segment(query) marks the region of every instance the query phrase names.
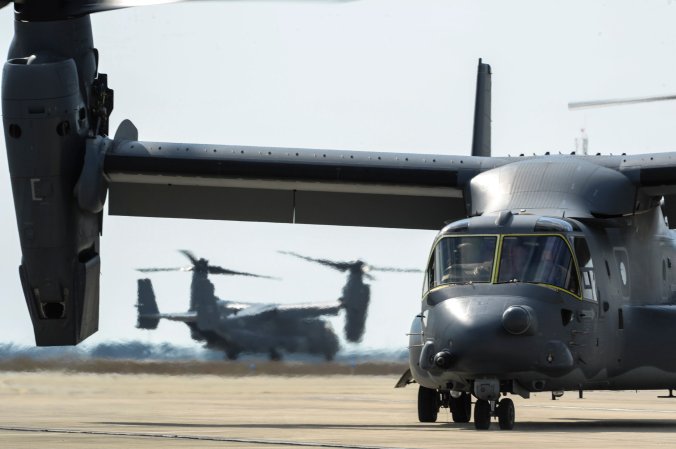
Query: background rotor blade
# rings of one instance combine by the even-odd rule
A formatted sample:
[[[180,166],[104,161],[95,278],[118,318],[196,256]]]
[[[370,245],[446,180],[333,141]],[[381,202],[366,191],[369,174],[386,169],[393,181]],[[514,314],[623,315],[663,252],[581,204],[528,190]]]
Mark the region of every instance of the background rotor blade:
[[[136,271],[147,273],[150,272],[161,272],[182,271],[186,272],[188,271],[192,271],[194,267],[190,266],[186,266],[182,267],[176,267],[160,268],[156,267],[144,268],[137,268]]]
[[[196,265],[198,263],[198,259],[197,258],[191,251],[187,250],[178,250],[178,251],[189,259],[193,265]]]
[[[336,262],[324,259],[318,259],[305,256],[293,252],[287,251],[277,251],[281,254],[289,255],[303,259],[309,261],[318,263],[327,266],[331,267],[340,271],[345,271],[349,269],[352,264],[347,263],[343,262]]]
[[[421,273],[422,271],[423,270],[417,269],[407,268],[385,267],[381,267],[369,265],[371,271],[391,272],[412,273]]]
[[[663,101],[676,100],[676,95],[670,95],[666,96],[641,97],[624,99],[615,99],[579,102],[572,102],[568,104],[568,110],[574,110],[590,108],[611,106],[633,104],[653,102]]]
[[[240,272],[223,268],[219,266],[213,266],[209,265],[207,269],[208,273],[211,274],[237,275],[244,276],[260,278],[276,280],[280,280],[280,278],[269,276],[261,275],[245,272]]]

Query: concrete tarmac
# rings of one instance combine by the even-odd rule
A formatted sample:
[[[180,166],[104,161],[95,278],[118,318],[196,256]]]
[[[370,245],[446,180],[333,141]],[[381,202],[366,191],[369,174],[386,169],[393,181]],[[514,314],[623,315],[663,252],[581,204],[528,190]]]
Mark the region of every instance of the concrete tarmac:
[[[130,448],[193,448],[197,447],[258,448],[328,447],[333,448],[474,448],[478,447],[565,448],[676,447],[676,399],[657,399],[663,392],[585,392],[585,399],[577,399],[577,392],[570,392],[554,402],[548,393],[537,394],[527,401],[515,396],[517,423],[513,431],[501,431],[495,422],[489,431],[475,431],[473,424],[454,424],[447,410],[441,410],[438,423],[422,424],[417,421],[416,403],[417,385],[395,390],[396,376],[312,376],[305,377],[249,376],[245,377],[88,374],[45,372],[41,373],[0,373],[0,448]]]

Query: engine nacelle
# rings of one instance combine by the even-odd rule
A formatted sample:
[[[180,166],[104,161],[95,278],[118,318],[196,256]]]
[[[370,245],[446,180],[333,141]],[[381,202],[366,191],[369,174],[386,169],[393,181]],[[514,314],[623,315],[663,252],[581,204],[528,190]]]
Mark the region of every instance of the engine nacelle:
[[[2,108],[8,159],[18,228],[23,257],[19,271],[38,346],[70,345],[79,343],[98,329],[99,274],[100,270],[99,247],[102,213],[81,208],[74,193],[82,171],[91,121],[89,92],[96,75],[96,51],[93,47],[90,22],[87,16],[62,22],[15,22],[16,32],[3,72]]]

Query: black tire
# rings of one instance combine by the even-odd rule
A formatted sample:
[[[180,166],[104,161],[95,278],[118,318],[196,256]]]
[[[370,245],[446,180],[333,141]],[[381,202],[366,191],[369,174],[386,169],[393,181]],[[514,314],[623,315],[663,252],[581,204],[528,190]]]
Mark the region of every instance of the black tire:
[[[497,406],[497,412],[499,425],[500,429],[505,430],[511,430],[514,428],[515,420],[515,408],[512,400],[508,398],[500,400]]]
[[[440,405],[439,394],[436,390],[420,386],[418,393],[418,417],[420,422],[436,422]]]
[[[471,417],[471,395],[468,393],[463,393],[460,397],[456,398],[450,397],[449,405],[451,410],[452,416],[453,421],[457,423],[466,423],[470,421]]]
[[[485,430],[489,429],[491,422],[491,410],[489,402],[485,400],[477,400],[475,404],[474,412],[474,416],[475,428],[478,430]]]

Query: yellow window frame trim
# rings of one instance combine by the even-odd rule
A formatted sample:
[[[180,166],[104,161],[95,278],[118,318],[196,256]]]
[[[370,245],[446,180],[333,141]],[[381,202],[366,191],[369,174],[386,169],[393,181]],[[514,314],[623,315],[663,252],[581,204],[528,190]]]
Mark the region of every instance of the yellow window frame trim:
[[[490,282],[477,282],[472,284],[494,284],[492,285],[507,284],[498,282],[499,270],[499,264],[501,257],[504,237],[557,237],[563,240],[568,248],[573,260],[574,265],[580,291],[581,274],[575,252],[570,242],[563,234],[557,233],[518,233],[516,234],[467,234],[445,235],[436,240],[428,256],[426,272],[429,266],[430,260],[440,241],[447,238],[472,237],[496,237],[496,249],[493,262],[491,279]],[[561,287],[546,283],[527,282],[527,284],[543,286],[553,290],[569,294],[579,300],[584,300],[583,296]],[[423,298],[429,293],[453,284],[448,283],[446,284],[440,284],[428,290],[423,294]]]
[[[496,256],[501,257],[504,237],[557,237],[563,240],[568,248],[573,260],[578,282],[578,288],[580,288],[581,275],[576,256],[572,246],[567,238],[563,234],[551,233],[522,233],[518,234],[499,234],[499,242],[498,251],[496,251]],[[525,282],[529,284],[542,286],[550,288],[554,290],[567,293],[579,300],[583,300],[582,295],[552,284],[545,283]],[[504,282],[498,282],[499,271],[499,257],[498,262],[495,263],[492,284],[507,284]]]
[[[471,284],[495,284],[496,274],[496,265],[501,244],[501,239],[499,234],[456,234],[454,235],[444,235],[437,239],[435,241],[429,253],[426,268],[426,272],[430,264],[430,261],[440,241],[449,238],[479,237],[496,237],[496,248],[494,255],[491,277],[490,281],[486,282],[475,282]],[[426,294],[436,290],[454,284],[448,283],[444,284],[440,284],[428,290],[423,295],[423,298]]]

